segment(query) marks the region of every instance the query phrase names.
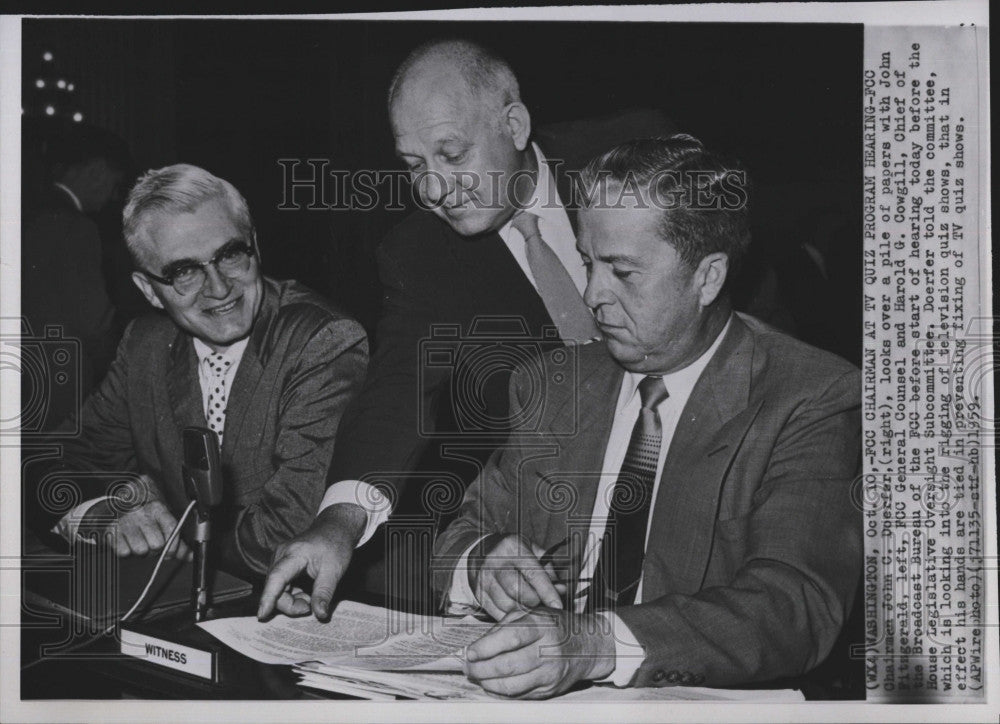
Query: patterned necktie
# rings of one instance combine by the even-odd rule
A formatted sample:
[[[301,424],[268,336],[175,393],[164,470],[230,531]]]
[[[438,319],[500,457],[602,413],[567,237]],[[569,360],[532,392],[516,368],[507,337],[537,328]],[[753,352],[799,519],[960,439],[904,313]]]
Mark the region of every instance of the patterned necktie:
[[[221,445],[225,421],[226,408],[228,396],[225,375],[232,364],[232,360],[228,360],[221,353],[214,353],[205,358],[205,363],[211,372],[211,386],[208,398],[208,404],[206,414],[207,421],[210,429],[217,433]]]
[[[656,407],[669,396],[661,377],[645,377],[638,385],[641,402],[640,414],[635,424],[620,472],[611,494],[607,524],[586,605],[587,611],[592,611],[630,605],[634,602],[642,570],[646,533],[652,502],[652,494],[663,432]]]
[[[544,304],[559,331],[561,338],[567,342],[585,342],[600,336],[591,311],[586,305],[568,272],[553,250],[540,235],[537,216],[523,211],[514,216],[512,226],[524,236],[526,254],[529,266]]]

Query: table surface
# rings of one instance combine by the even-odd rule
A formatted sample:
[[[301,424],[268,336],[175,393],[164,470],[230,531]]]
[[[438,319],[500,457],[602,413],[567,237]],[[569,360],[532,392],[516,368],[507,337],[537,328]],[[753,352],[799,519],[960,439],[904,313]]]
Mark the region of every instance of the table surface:
[[[21,660],[22,664],[21,697],[25,700],[146,698],[187,700],[224,699],[260,700],[278,699],[353,698],[347,696],[301,688],[290,666],[262,664],[226,647],[196,625],[191,611],[180,611],[138,622],[144,632],[190,646],[216,651],[219,658],[219,681],[213,682],[121,654],[117,635],[97,636],[68,615],[38,614],[22,606]],[[257,590],[244,597],[215,606],[209,613],[210,618],[254,615],[259,598]],[[777,683],[774,688],[801,688],[807,699],[854,698],[840,696],[824,687],[810,685],[808,681]],[[350,599],[374,605],[386,605],[385,601],[364,595],[351,595]],[[67,653],[83,641],[87,644]]]
[[[252,660],[224,646],[195,625],[191,612],[182,612],[139,623],[143,632],[197,648],[216,651],[219,658],[219,681],[215,683],[119,653],[119,641],[115,633],[94,638],[91,632],[74,631],[66,616],[60,625],[35,626],[31,616],[23,616],[22,641],[22,699],[102,699],[128,697],[159,699],[291,699],[312,697],[311,693],[296,685],[297,678],[289,666],[267,665]],[[212,611],[213,617],[253,615],[257,600],[255,594],[223,605]],[[92,642],[70,653],[60,652],[91,637]]]

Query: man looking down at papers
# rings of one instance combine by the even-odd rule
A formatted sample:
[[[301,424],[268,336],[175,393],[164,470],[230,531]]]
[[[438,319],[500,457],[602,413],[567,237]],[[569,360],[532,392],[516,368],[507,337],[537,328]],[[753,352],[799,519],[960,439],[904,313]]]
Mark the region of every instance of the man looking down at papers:
[[[727,287],[749,245],[746,173],[709,152],[694,138],[680,135],[625,143],[593,160],[582,177],[588,207],[581,211],[578,246],[588,273],[585,302],[592,309],[605,341],[579,348],[578,388],[548,387],[542,426],[531,432],[516,431],[469,488],[459,516],[435,543],[435,587],[452,604],[480,605],[500,623],[466,650],[466,674],[489,692],[512,697],[545,698],[585,680],[610,681],[620,686],[735,686],[802,674],[826,658],[847,615],[861,567],[860,513],[852,503],[851,487],[860,463],[860,384],[858,371],[845,361],[783,335],[751,317],[732,312]],[[512,410],[525,405],[529,375],[514,373],[510,388]],[[567,428],[566,415],[577,415],[574,437],[552,435]]]
[[[364,545],[392,512],[404,527],[448,508],[451,517],[466,486],[509,432],[506,360],[517,357],[525,342],[584,342],[598,334],[591,314],[581,299],[586,277],[575,247],[575,211],[563,183],[560,154],[585,148],[604,148],[639,133],[624,133],[617,122],[586,124],[546,152],[531,140],[531,115],[521,100],[518,82],[509,64],[490,50],[467,40],[444,38],[417,46],[398,68],[388,91],[388,108],[397,154],[409,171],[421,207],[401,222],[377,249],[379,275],[383,285],[383,307],[376,334],[377,343],[366,385],[345,413],[328,477],[329,487],[312,526],[278,549],[261,596],[258,614],[264,619],[275,611],[302,616],[311,609],[287,594],[294,580],[304,573],[313,580],[311,611],[324,620],[338,583],[354,554],[354,542]],[[431,596],[424,559],[412,565],[396,565],[389,548],[380,578],[389,597],[409,599],[424,607]],[[458,331],[455,364],[429,364],[420,350],[442,327]],[[361,534],[346,546],[342,522],[328,513],[328,505],[361,502],[369,516]],[[461,354],[481,343],[480,321],[489,327],[501,317],[509,323],[493,329],[494,354]],[[428,506],[424,498],[434,479],[454,480],[446,505]],[[389,535],[383,527],[372,545],[386,544]],[[509,320],[522,329],[511,336]],[[643,122],[641,128],[664,127]]]
[[[28,509],[40,529],[51,528],[72,540],[81,524],[89,530],[110,530],[118,556],[139,555],[162,549],[188,499],[182,479],[182,429],[192,426],[214,429],[221,443],[223,502],[217,511],[213,539],[219,546],[218,564],[239,576],[263,575],[276,547],[309,525],[322,495],[341,413],[363,382],[368,354],[364,328],[317,295],[293,281],[277,282],[262,275],[254,227],[245,198],[228,182],[192,165],[180,164],[147,172],[131,191],[124,211],[124,234],[135,269],[132,280],[157,312],[138,319],[127,328],[107,377],[81,408],[79,435],[63,440],[63,455],[54,465],[78,485],[79,505],[69,511],[57,509],[57,495],[44,484],[26,494]],[[359,506],[344,504],[332,510],[345,531],[365,517]],[[183,543],[171,553],[185,554]]]

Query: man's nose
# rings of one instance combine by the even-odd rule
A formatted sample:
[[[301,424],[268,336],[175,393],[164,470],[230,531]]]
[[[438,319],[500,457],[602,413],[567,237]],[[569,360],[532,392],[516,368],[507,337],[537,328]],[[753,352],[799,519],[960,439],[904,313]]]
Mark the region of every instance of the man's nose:
[[[448,198],[454,189],[454,178],[449,175],[434,169],[429,169],[424,172],[419,182],[423,198],[429,206],[436,207],[446,203]]]
[[[602,282],[600,274],[596,271],[591,273],[584,291],[583,298],[585,303],[588,307],[596,312],[598,308],[609,301],[609,295],[605,286]]]
[[[232,286],[232,280],[225,276],[216,268],[214,264],[208,264],[204,269],[206,278],[201,291],[204,296],[216,299],[223,299],[230,293]]]

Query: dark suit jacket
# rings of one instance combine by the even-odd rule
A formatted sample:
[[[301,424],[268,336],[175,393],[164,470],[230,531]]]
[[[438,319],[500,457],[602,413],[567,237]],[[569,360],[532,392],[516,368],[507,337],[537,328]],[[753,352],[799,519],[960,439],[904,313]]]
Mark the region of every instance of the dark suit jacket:
[[[83,394],[88,394],[100,381],[114,356],[115,338],[112,324],[114,311],[101,267],[101,241],[97,225],[75,207],[65,191],[53,186],[36,207],[27,209],[22,224],[22,314],[29,321],[34,336],[44,336],[45,325],[58,325],[62,336],[79,341],[79,385]],[[66,408],[65,415],[74,410]]]
[[[739,685],[803,673],[819,663],[829,651],[846,616],[861,569],[861,513],[852,500],[852,485],[860,466],[860,380],[858,371],[841,359],[797,341],[747,316],[739,315],[691,393],[672,439],[654,505],[644,562],[641,603],[617,611],[647,654],[632,683],[638,687],[674,684]],[[545,548],[561,541],[573,527],[587,531],[623,373],[601,343],[580,348],[579,406],[566,388],[553,387],[547,397],[545,419],[539,433],[515,433],[468,491],[459,516],[435,545],[435,587],[445,593],[457,558],[482,534],[518,532]],[[524,405],[530,390],[518,373],[511,385],[512,405]],[[557,437],[547,431],[565,429],[576,420],[577,434]]]
[[[265,280],[262,306],[234,379],[228,402],[222,457],[225,491],[216,529],[223,565],[238,572],[265,571],[276,545],[305,529],[314,517],[325,488],[325,480],[342,411],[363,382],[367,360],[367,339],[360,325],[296,282]],[[77,476],[81,490],[75,501],[58,506],[36,506],[43,529],[51,526],[76,503],[104,493],[116,473],[145,473],[158,483],[172,512],[179,516],[188,502],[181,475],[182,452],[181,433],[186,426],[206,426],[194,347],[191,338],[163,314],[151,314],[129,325],[107,378],[85,404],[81,413],[82,435],[65,441],[58,469],[101,474]]]
[[[469,362],[490,360],[496,349],[494,342],[506,340],[530,346],[529,340],[542,339],[544,327],[553,325],[542,301],[497,233],[470,239],[459,236],[446,224],[429,213],[417,212],[390,233],[377,252],[384,297],[370,374],[359,397],[349,406],[334,455],[329,482],[347,479],[383,480],[398,493],[412,470],[443,472],[446,479],[454,480],[454,464],[443,459],[440,446],[458,438],[463,430],[470,433],[465,442],[479,442],[480,448],[471,454],[483,462],[508,430],[507,426],[472,425],[462,428],[462,413],[480,409],[486,418],[502,420],[506,417],[508,369],[481,380],[485,384],[454,391],[450,383],[457,368],[466,369]],[[453,348],[453,361],[431,358],[431,350]],[[452,508],[457,508],[465,485],[456,488]],[[470,481],[478,471],[474,465],[461,476]],[[479,349],[477,341],[489,346],[470,360],[467,355]],[[471,399],[472,387],[484,395],[481,401]],[[510,323],[494,324],[502,316]]]

